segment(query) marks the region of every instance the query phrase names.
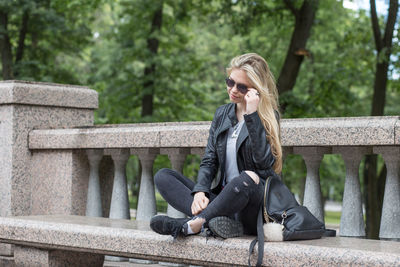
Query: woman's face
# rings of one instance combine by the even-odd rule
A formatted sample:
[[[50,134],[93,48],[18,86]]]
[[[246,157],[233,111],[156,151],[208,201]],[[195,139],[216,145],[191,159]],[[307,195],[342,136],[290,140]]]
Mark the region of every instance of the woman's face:
[[[247,86],[247,89],[251,87],[246,74],[243,70],[239,69],[233,69],[229,77],[227,78],[229,78],[235,82],[235,85],[232,87],[227,86],[227,91],[231,102],[236,103],[241,103],[245,104],[245,100],[244,98],[246,94],[247,93],[242,93],[238,90],[237,85],[237,84],[241,84]]]

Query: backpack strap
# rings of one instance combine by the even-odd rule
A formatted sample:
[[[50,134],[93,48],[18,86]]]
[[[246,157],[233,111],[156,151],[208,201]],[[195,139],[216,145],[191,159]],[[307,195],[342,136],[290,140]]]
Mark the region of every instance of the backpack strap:
[[[250,257],[257,242],[258,242],[258,256],[257,260],[256,267],[261,267],[263,259],[264,249],[264,237],[263,224],[262,213],[263,215],[262,209],[262,205],[260,205],[260,208],[257,219],[257,238],[254,239],[251,243],[249,249],[248,266],[251,267]]]

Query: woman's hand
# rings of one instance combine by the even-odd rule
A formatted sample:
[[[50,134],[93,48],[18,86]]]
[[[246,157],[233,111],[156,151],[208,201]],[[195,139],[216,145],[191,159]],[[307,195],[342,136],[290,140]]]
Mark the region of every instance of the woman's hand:
[[[250,88],[249,89],[245,96],[246,106],[246,114],[250,114],[256,111],[257,111],[257,109],[259,101],[259,94],[256,89]]]
[[[198,214],[208,206],[209,200],[205,195],[205,193],[203,192],[198,192],[194,195],[194,199],[192,203],[191,210],[193,215],[197,215]]]

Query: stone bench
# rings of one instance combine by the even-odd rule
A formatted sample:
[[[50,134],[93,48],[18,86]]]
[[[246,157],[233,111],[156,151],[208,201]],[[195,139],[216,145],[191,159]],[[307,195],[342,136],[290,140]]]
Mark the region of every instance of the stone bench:
[[[253,237],[234,238],[225,240],[214,238],[207,238],[200,236],[193,236],[186,238],[179,238],[174,241],[172,237],[159,235],[150,230],[147,222],[77,216],[50,215],[46,216],[34,216],[6,217],[0,218],[0,242],[14,244],[14,260],[16,266],[103,266],[104,255],[109,255],[152,260],[215,266],[246,266],[249,245]],[[358,266],[397,266],[400,262],[400,243],[391,241],[382,241],[340,237],[304,241],[265,243],[263,266],[341,266],[345,265]],[[252,263],[256,263],[256,251],[252,256]]]

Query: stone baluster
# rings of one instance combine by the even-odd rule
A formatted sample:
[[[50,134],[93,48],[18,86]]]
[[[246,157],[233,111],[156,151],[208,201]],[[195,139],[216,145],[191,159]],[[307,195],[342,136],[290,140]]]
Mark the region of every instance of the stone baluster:
[[[173,148],[175,149],[164,149],[162,150],[162,154],[167,154],[171,162],[172,168],[173,169],[181,173],[183,173],[183,169],[185,161],[186,158],[189,153],[189,149],[181,148],[182,149],[177,149]],[[167,212],[168,216],[176,218],[185,218],[186,216],[185,214],[179,211],[174,208],[169,204],[168,203]]]
[[[149,221],[156,213],[156,207],[155,192],[153,174],[153,165],[155,157],[159,154],[159,149],[134,149],[133,152],[138,155],[141,165],[142,170],[141,177],[140,189],[139,193],[137,211],[136,219],[139,220]]]
[[[112,149],[111,152],[111,156],[113,160],[115,169],[114,178],[113,188],[111,200],[110,211],[110,218],[119,219],[130,219],[130,213],[129,204],[127,183],[126,172],[126,164],[129,158],[130,154],[129,149]]]
[[[320,164],[323,158],[324,154],[330,153],[330,149],[325,147],[294,147],[293,150],[295,154],[301,154],[305,162],[307,170],[307,174],[305,186],[304,198],[303,205],[307,207],[314,216],[322,222],[324,222],[324,214],[322,202],[322,196],[320,184],[319,170]]]
[[[362,197],[359,176],[359,168],[360,162],[364,155],[370,153],[366,147],[334,147],[333,153],[341,154],[346,166],[346,173],[343,200],[343,204],[340,225],[340,236],[357,237],[365,237],[365,225],[363,217],[362,204]]]
[[[86,212],[86,216],[98,217],[102,217],[102,204],[100,187],[99,174],[99,167],[101,160],[103,156],[103,149],[90,149],[86,151],[88,158],[90,169],[88,188],[87,199]]]
[[[111,200],[109,218],[114,219],[130,219],[130,211],[129,204],[127,183],[126,170],[126,165],[130,155],[129,149],[111,149],[110,152],[114,165],[114,179]],[[128,258],[112,256],[106,256],[104,260],[118,262],[124,261],[128,261]]]
[[[400,164],[400,147],[381,146],[373,148],[374,153],[381,154],[385,162],[387,170],[387,175],[386,179],[383,203],[379,237],[382,239],[387,239],[400,241],[400,180],[399,176]]]

